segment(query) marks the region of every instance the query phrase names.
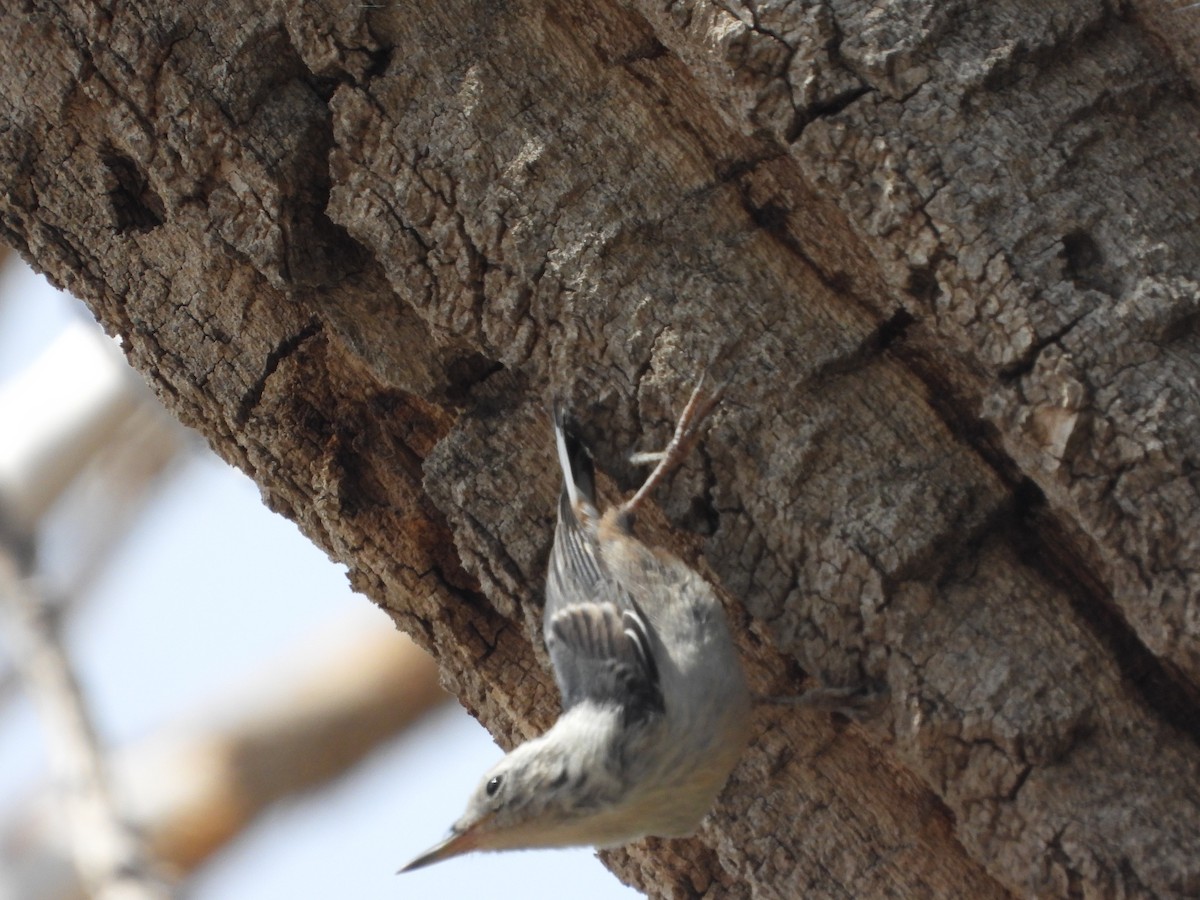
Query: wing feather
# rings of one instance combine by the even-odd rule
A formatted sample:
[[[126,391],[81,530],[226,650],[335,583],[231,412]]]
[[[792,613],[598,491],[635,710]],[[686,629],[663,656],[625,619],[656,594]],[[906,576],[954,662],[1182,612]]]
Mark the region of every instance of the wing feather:
[[[593,465],[586,447],[572,434],[560,404],[554,407],[555,440],[564,481],[547,581],[543,631],[565,710],[583,701],[620,705],[631,722],[663,711],[663,703],[653,651],[653,630],[628,592],[615,579],[605,566],[598,542]]]

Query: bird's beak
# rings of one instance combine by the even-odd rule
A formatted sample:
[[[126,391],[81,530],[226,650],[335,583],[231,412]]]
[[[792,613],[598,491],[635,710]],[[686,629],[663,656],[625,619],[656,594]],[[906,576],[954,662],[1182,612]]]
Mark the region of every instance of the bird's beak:
[[[402,874],[469,852],[479,846],[479,822],[464,829],[453,828],[448,837],[417,857],[396,872]]]

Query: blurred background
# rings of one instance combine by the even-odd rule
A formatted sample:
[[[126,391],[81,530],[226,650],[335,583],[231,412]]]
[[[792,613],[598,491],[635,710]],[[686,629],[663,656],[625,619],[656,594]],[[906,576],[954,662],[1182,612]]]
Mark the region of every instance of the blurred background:
[[[365,598],[351,593],[343,573],[289,523],[262,506],[255,486],[169,417],[83,307],[0,248],[0,898],[31,900],[86,897],[301,898],[352,897],[626,898],[638,896],[604,869],[589,849],[467,857],[398,877],[395,870],[446,833],[481,774],[502,755],[485,731],[436,686],[436,667]]]

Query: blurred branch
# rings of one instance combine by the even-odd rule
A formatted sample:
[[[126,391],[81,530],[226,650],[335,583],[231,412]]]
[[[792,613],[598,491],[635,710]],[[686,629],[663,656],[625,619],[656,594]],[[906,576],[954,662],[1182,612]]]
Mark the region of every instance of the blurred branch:
[[[121,356],[115,345],[95,327],[78,321],[70,325],[29,368],[0,387],[0,422],[6,426],[6,438],[0,446],[0,537],[22,567],[33,567],[35,543],[40,554],[64,545],[70,558],[57,565],[39,567],[43,580],[42,601],[61,615],[55,600],[81,598],[137,516],[161,475],[184,447],[183,428],[171,419]],[[0,699],[7,695],[16,681],[6,660],[0,659]],[[64,528],[46,530],[48,517]],[[65,530],[66,540],[53,540]]]
[[[166,417],[154,409],[150,393],[127,366],[111,341],[84,323],[72,323],[27,369],[0,387],[0,419],[6,430],[0,453],[0,608],[12,661],[39,710],[45,727],[55,784],[66,823],[67,846],[87,895],[108,900],[135,900],[168,896],[169,890],[152,868],[137,834],[121,816],[110,789],[105,759],[60,635],[61,604],[52,603],[47,578],[39,577],[36,553],[49,511],[86,475],[116,477],[116,488],[139,500],[181,444],[170,438]],[[105,511],[90,516],[74,542],[77,575],[92,572],[105,558],[133,516],[124,502],[109,502]],[[0,672],[0,687],[12,679]]]
[[[143,400],[123,424],[119,440],[103,447],[77,480],[61,507],[52,511],[47,530],[39,545],[45,565],[54,571],[56,592],[69,599],[83,596],[100,575],[167,475],[185,456],[187,432],[156,402],[147,388]],[[65,543],[65,553],[53,552]]]
[[[301,648],[290,661],[276,662],[258,678],[240,679],[237,695],[221,706],[238,709],[237,720],[204,734],[177,733],[123,756],[117,765],[157,856],[183,871],[190,871],[239,833],[274,801],[315,787],[345,772],[388,738],[400,732],[449,696],[439,686],[436,662],[406,636],[388,631],[336,648],[314,666],[312,647]],[[266,685],[265,696],[247,706],[246,684]]]
[[[271,663],[261,675],[240,679],[234,695],[213,707],[237,710],[236,717],[209,715],[197,724],[177,726],[147,742],[117,754],[113,761],[114,780],[125,809],[157,859],[178,875],[192,871],[251,824],[273,801],[317,787],[345,771],[448,697],[438,685],[437,664],[404,635],[386,631],[353,641],[331,641],[322,633],[322,651],[306,644],[283,660]],[[24,857],[20,870],[38,874],[39,883],[63,885],[65,879],[47,877],[46,872],[62,864],[61,850],[31,803],[25,813],[4,826],[0,846],[9,854],[17,846]],[[14,886],[15,894],[29,900],[65,900],[78,894],[37,892],[31,878]],[[3,868],[19,871],[10,858]]]
[[[66,819],[70,846],[76,868],[89,896],[105,900],[138,900],[168,896],[168,892],[151,870],[137,835],[120,817],[110,793],[103,755],[53,618],[40,596],[35,579],[23,570],[11,552],[0,551],[0,603],[17,667],[40,711],[49,739],[52,769]]]
[[[0,447],[0,500],[13,527],[32,533],[48,509],[96,454],[114,439],[140,402],[138,389],[144,390],[110,341],[82,322],[71,323],[40,357],[22,373],[0,387],[0,421],[6,423],[8,432]]]

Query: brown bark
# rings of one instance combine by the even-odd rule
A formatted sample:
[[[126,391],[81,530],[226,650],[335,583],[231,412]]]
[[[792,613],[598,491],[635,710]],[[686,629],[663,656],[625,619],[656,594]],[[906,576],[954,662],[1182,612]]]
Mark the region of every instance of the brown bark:
[[[440,657],[448,683],[506,745],[547,726],[558,706],[536,631],[557,484],[543,406],[552,391],[576,403],[614,490],[636,483],[626,453],[662,441],[696,371],[708,365],[731,383],[705,444],[659,500],[667,517],[645,529],[698,561],[730,597],[756,688],[794,691],[801,670],[834,684],[875,678],[891,688],[888,712],[863,728],[809,714],[772,712],[698,838],[638,845],[606,856],[620,877],[662,896],[1179,896],[1200,893],[1200,600],[1200,389],[1200,114],[1194,95],[1195,52],[1148,2],[950,3],[466,2],[407,5],[223,3],[23,6],[0,19],[7,48],[0,154],[4,234],[27,257],[87,300],[174,411],[259,482],[266,499],[350,568],[355,584]]]

